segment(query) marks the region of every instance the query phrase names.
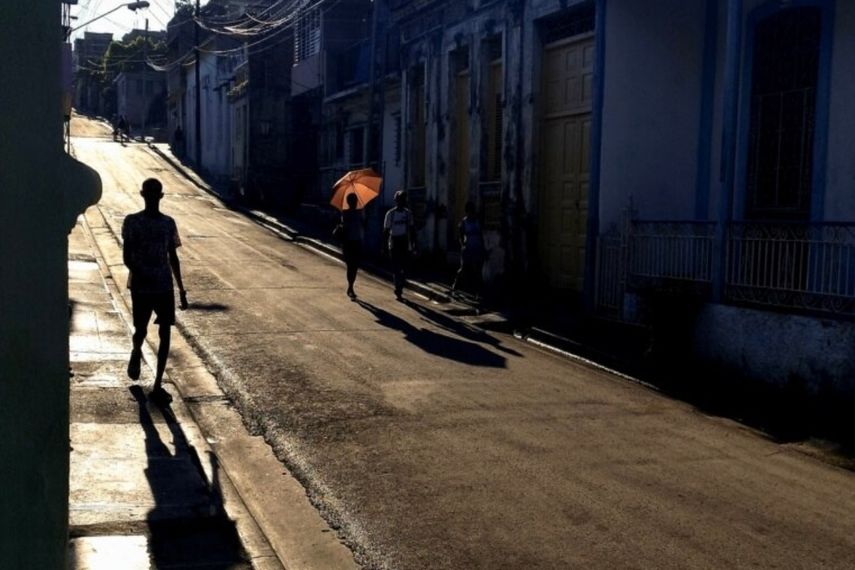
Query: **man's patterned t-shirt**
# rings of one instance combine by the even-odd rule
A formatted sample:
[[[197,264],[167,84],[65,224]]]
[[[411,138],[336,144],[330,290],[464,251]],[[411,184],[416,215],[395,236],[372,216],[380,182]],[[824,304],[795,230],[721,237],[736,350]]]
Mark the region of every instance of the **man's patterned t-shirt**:
[[[174,219],[161,213],[151,214],[142,211],[127,216],[124,221],[122,231],[125,251],[133,268],[128,280],[128,287],[136,292],[151,293],[171,292],[173,288],[172,275],[169,259],[169,251],[182,246]]]

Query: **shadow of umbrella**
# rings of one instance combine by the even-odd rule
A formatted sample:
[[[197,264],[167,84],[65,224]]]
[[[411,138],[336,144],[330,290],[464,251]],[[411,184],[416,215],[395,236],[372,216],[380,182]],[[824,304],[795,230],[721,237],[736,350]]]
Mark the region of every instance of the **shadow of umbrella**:
[[[405,320],[362,300],[356,300],[357,305],[372,313],[378,323],[388,328],[399,330],[404,334],[404,338],[424,351],[437,356],[469,365],[482,367],[501,368],[506,367],[506,358],[491,351],[476,343],[443,334],[424,328],[418,328]]]

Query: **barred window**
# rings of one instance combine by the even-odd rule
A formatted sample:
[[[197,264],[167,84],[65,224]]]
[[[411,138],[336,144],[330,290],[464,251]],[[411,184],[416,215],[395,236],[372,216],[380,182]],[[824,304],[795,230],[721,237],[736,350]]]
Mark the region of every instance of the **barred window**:
[[[780,219],[805,219],[809,213],[812,188],[815,129],[816,99],[821,33],[821,10],[815,7],[805,7],[785,10],[758,23],[755,31],[751,99],[747,188],[747,213],[751,218]]]
[[[321,14],[319,8],[311,8],[306,10],[302,10],[297,21],[297,27],[295,51],[295,63],[305,60],[319,53],[320,49],[320,45],[321,25],[320,26]]]

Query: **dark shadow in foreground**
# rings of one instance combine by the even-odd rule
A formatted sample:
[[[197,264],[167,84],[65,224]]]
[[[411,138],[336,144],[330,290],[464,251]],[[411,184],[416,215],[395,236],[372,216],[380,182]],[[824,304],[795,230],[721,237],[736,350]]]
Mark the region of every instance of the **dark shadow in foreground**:
[[[523,355],[517,351],[502,345],[501,341],[482,330],[477,329],[450,317],[440,312],[409,300],[404,300],[404,304],[420,314],[424,318],[430,321],[444,330],[471,341],[490,345],[497,350],[512,356],[523,357]]]
[[[379,324],[389,328],[401,331],[406,339],[427,353],[469,365],[485,367],[502,368],[506,367],[506,358],[491,351],[476,343],[448,336],[423,328],[418,328],[405,320],[362,300],[358,300],[357,304],[373,314]]]
[[[218,303],[211,303],[191,302],[188,307],[188,310],[191,310],[205,312],[227,312],[230,308],[229,306]]]
[[[208,481],[196,449],[188,442],[169,405],[157,407],[149,403],[141,386],[135,385],[129,389],[138,406],[140,423],[145,433],[145,445],[148,463],[145,473],[156,505],[147,515],[150,537],[150,553],[152,566],[157,568],[186,567],[213,569],[249,569],[251,566],[242,547],[233,521],[228,518],[224,510],[219,478],[219,467],[215,457],[211,455],[212,480]],[[169,430],[174,448],[174,455],[161,438],[157,424],[165,424]]]

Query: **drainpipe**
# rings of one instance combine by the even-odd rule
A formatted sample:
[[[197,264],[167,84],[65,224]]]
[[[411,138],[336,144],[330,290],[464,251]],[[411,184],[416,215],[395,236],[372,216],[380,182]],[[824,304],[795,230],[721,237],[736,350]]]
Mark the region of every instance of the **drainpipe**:
[[[716,256],[715,260],[713,300],[720,303],[723,299],[726,275],[727,243],[728,226],[732,216],[737,147],[738,107],[740,83],[740,71],[742,28],[742,0],[728,0],[727,9],[726,53],[726,66],[724,78],[724,88],[722,150],[720,170],[720,187],[719,222],[716,229]]]

